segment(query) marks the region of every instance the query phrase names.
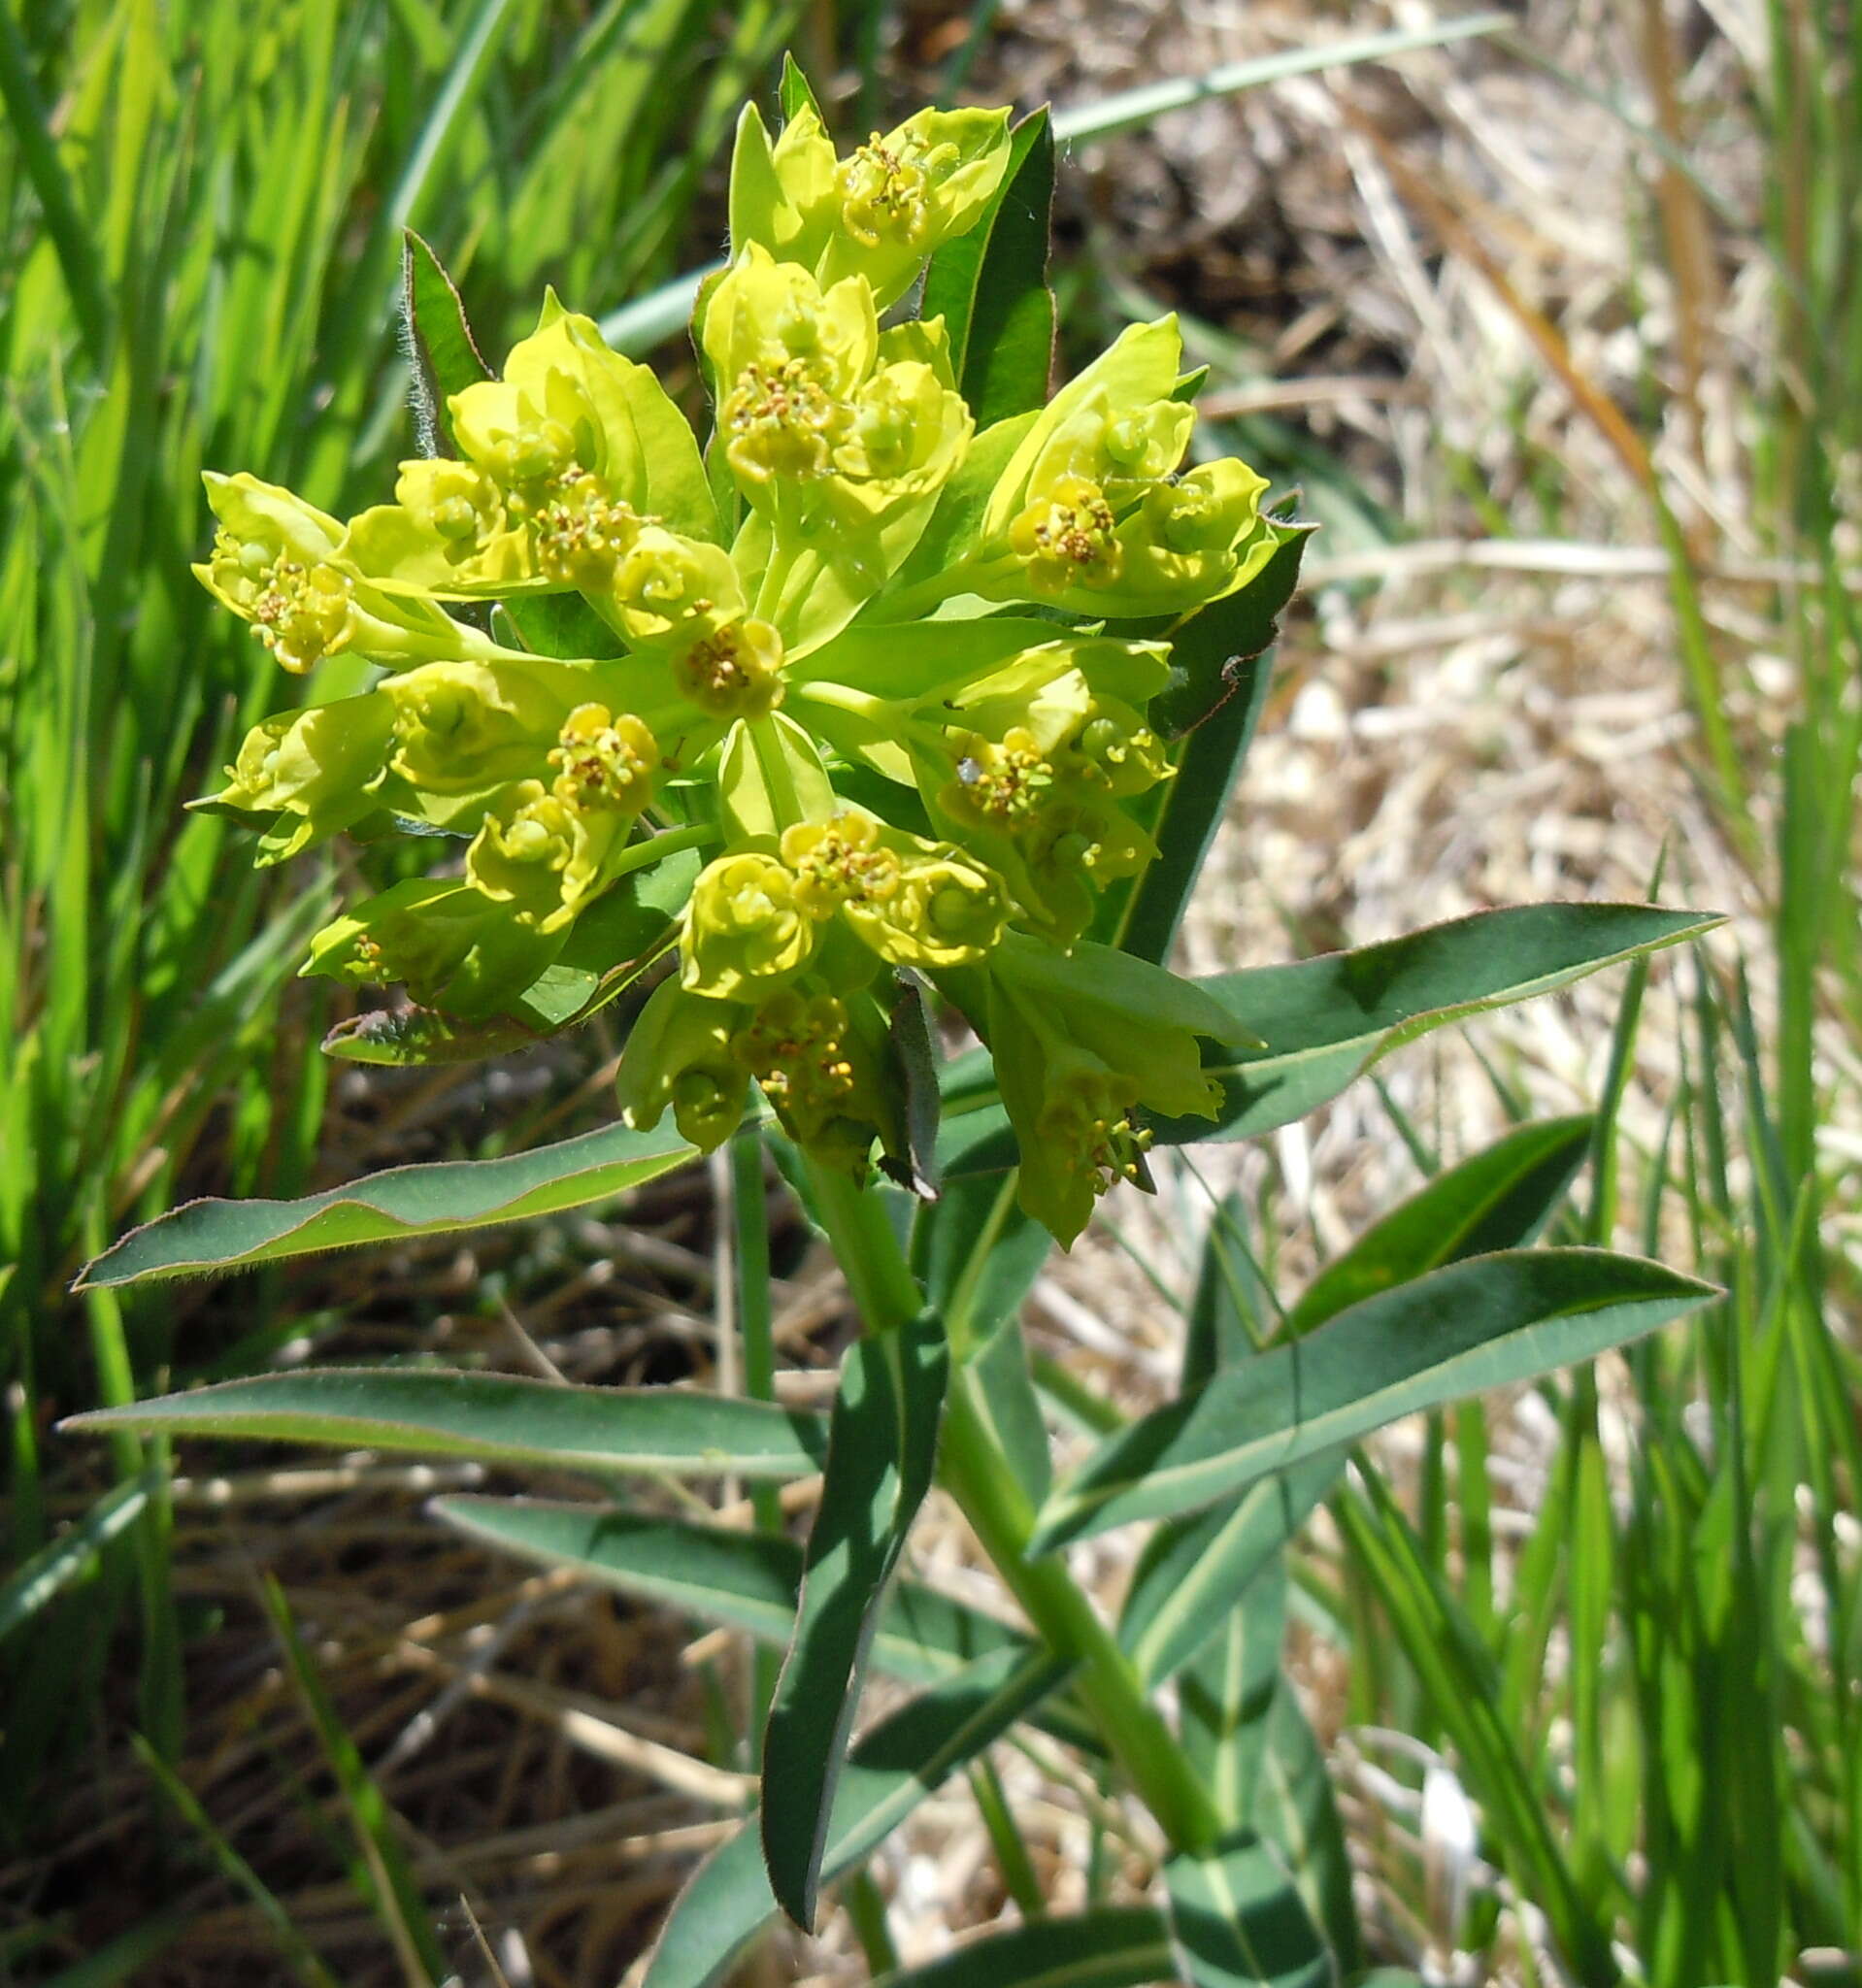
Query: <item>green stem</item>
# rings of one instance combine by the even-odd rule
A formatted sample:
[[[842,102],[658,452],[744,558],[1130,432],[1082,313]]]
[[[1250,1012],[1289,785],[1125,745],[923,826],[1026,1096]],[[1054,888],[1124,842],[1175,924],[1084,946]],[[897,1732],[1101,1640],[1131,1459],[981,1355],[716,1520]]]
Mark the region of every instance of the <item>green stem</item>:
[[[953,1375],[940,1441],[940,1474],[991,1560],[1048,1647],[1078,1664],[1075,1689],[1105,1740],[1175,1848],[1196,1852],[1211,1850],[1221,1831],[1212,1799],[1158,1710],[1147,1698],[1129,1660],[1058,1557],[1029,1558],[1026,1549],[1036,1517],[974,1397],[975,1374],[961,1368]],[[879,1190],[858,1190],[847,1176],[806,1161],[815,1207],[863,1319],[872,1332],[893,1332],[921,1309],[922,1300]]]
[[[721,831],[714,824],[702,823],[685,827],[656,832],[627,846],[606,873],[606,881],[611,882],[636,870],[648,867],[684,849],[702,846],[721,840]]]

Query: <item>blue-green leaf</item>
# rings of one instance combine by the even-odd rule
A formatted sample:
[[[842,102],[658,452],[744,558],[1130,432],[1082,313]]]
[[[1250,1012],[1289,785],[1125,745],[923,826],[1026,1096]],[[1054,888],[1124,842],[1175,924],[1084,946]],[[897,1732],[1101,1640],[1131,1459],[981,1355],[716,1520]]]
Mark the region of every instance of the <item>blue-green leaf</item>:
[[[1148,1906],[1103,1906],[1080,1916],[1045,1919],[965,1941],[939,1961],[879,1976],[873,1988],[1137,1988],[1175,1982],[1177,1972],[1164,1915]]]
[[[1335,1988],[1340,1973],[1276,1846],[1245,1832],[1206,1858],[1179,1852],[1164,1867],[1172,1935],[1183,1975],[1193,1988]]]
[[[960,391],[973,410],[979,429],[1045,405],[1052,369],[1056,305],[1047,282],[1054,170],[1053,135],[1045,106],[1020,120],[1012,132],[1010,164],[998,191],[977,224],[934,253],[927,270],[921,311],[925,319],[943,315]]]
[[[1299,1342],[1283,1342],[1111,1437],[1047,1503],[1033,1547],[1039,1552],[1132,1520],[1198,1509],[1263,1477],[1350,1441],[1403,1414],[1595,1356],[1691,1310],[1713,1295],[1712,1287],[1643,1260],[1584,1249],[1502,1252],[1462,1262],[1361,1302]]]
[[[794,1627],[803,1574],[804,1546],[789,1538],[645,1516],[605,1507],[461,1495],[435,1500],[434,1513],[476,1539],[549,1564],[571,1567],[614,1589],[779,1645],[787,1643]],[[889,1587],[869,1652],[874,1665],[917,1686],[942,1682],[986,1652],[1031,1647],[1024,1634],[1000,1619],[919,1584],[900,1580]]]
[[[1194,1519],[1160,1525],[1140,1556],[1119,1625],[1119,1639],[1147,1686],[1155,1686],[1178,1673],[1247,1601],[1258,1577],[1277,1559],[1337,1480],[1343,1463],[1339,1452],[1322,1452],[1285,1471],[1257,1479],[1233,1500],[1220,1502]]]
[[[811,1927],[835,1789],[883,1597],[909,1530],[932,1478],[949,1359],[942,1324],[928,1309],[893,1332],[869,1335],[845,1355],[831,1421],[821,1500],[808,1544],[793,1636],[772,1703],[763,1747],[763,1842],[772,1890],[785,1913],[805,1930]]]
[[[141,1434],[236,1437],[362,1447],[605,1474],[644,1472],[686,1476],[739,1475],[760,1479],[793,1478],[820,1470],[828,1446],[821,1417],[754,1401],[664,1387],[629,1389],[556,1385],[521,1377],[406,1370],[326,1369],[255,1376],[70,1417],[61,1426],[68,1431],[130,1430]]]
[[[1447,1023],[1560,987],[1600,968],[1697,937],[1719,921],[1716,917],[1636,905],[1577,904],[1530,906],[1480,912],[1371,946],[1284,966],[1242,971],[1199,982],[1265,1048],[1214,1053],[1210,1067],[1226,1093],[1216,1126],[1192,1118],[1157,1122],[1154,1134],[1161,1143],[1248,1137],[1285,1124],[1327,1103],[1380,1058]]]
[[[1451,1261],[1528,1244],[1538,1237],[1583,1162],[1590,1143],[1594,1119],[1584,1114],[1529,1123],[1442,1174],[1363,1233],[1348,1249],[1322,1270],[1287,1314],[1283,1329],[1289,1339],[1303,1336],[1351,1305]]]
[[[819,1882],[829,1883],[860,1862],[949,1775],[1031,1711],[1065,1678],[1067,1666],[1050,1656],[1004,1651],[987,1656],[881,1721],[854,1746],[839,1781],[820,1864]],[[757,1828],[752,1822],[709,1858],[675,1903],[652,1953],[643,1988],[717,1988],[778,1910],[760,1852]]]
[[[696,1152],[668,1126],[641,1133],[618,1123],[530,1152],[497,1158],[399,1167],[292,1202],[204,1199],[186,1204],[130,1233],[84,1269],[79,1288],[119,1286],[159,1278],[240,1268],[340,1246],[449,1233],[557,1212],[610,1198],[686,1163]]]

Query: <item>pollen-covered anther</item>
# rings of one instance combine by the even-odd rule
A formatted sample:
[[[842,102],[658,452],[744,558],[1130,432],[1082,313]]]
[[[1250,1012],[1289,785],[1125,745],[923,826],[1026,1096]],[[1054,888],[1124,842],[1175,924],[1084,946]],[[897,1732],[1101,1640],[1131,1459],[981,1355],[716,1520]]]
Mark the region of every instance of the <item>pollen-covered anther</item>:
[[[902,868],[897,853],[879,845],[879,826],[867,816],[850,813],[832,822],[796,824],[784,832],[781,844],[783,860],[796,875],[796,899],[815,917],[827,917],[840,906],[881,903],[898,891]]]
[[[1081,581],[1090,585],[1109,585],[1120,576],[1124,552],[1114,534],[1114,516],[1100,485],[1085,478],[1068,474],[1057,479],[1046,494],[1027,506],[1010,526],[1010,545],[1015,555],[1037,569],[1037,575],[1062,582]]]
[[[1070,1154],[1081,1173],[1089,1177],[1094,1197],[1101,1197],[1122,1181],[1139,1181],[1145,1177],[1144,1157],[1153,1139],[1148,1128],[1135,1128],[1129,1114],[1130,1100],[1120,1094],[1121,1087],[1109,1080],[1090,1081],[1078,1077],[1052,1097],[1041,1114],[1040,1134]]]
[[[719,716],[757,717],[766,714],[781,702],[783,646],[775,628],[762,620],[751,618],[725,624],[697,639],[679,658],[673,668],[682,694],[705,710]]]
[[[731,1040],[731,1049],[758,1080],[773,1101],[799,1114],[828,1113],[853,1092],[856,1073],[846,1047],[848,1017],[842,1002],[831,996],[802,997],[787,991],[772,1000]]]
[[[636,813],[649,802],[659,758],[658,744],[649,728],[632,713],[614,714],[603,705],[591,703],[575,708],[564,722],[557,745],[548,756],[558,771],[551,791],[566,804],[587,807],[615,807]]]
[[[929,153],[921,160],[910,159],[886,146],[877,131],[844,162],[840,170],[844,222],[849,234],[867,248],[877,247],[884,238],[914,248],[926,239],[930,222],[926,167],[941,162]],[[955,148],[946,147],[941,149],[954,157]]]
[[[556,493],[535,511],[532,520],[539,565],[549,578],[590,591],[609,586],[616,564],[636,544],[644,521],[627,502],[608,498],[597,480],[578,470],[557,481]]]
[[[1025,824],[1038,812],[1055,779],[1054,768],[1042,752],[1032,734],[1018,726],[1010,730],[1000,744],[979,741],[957,763],[957,779],[949,794],[975,814],[998,826],[1014,827]]]
[[[250,609],[255,633],[283,668],[298,674],[310,670],[317,661],[348,646],[352,630],[352,583],[340,570],[323,562],[309,566],[282,555],[273,562],[263,583],[251,596]]]
[[[778,478],[806,480],[832,474],[834,449],[844,440],[852,418],[851,409],[825,389],[811,359],[792,356],[776,363],[754,362],[745,368],[725,401],[721,416],[728,459],[736,473],[759,484]]]

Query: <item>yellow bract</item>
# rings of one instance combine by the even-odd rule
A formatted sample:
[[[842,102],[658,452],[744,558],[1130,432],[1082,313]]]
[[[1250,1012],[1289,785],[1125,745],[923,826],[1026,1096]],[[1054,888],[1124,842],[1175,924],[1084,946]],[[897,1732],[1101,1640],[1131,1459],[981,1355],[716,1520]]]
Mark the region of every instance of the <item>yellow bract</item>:
[[[936,252],[991,210],[1012,159],[1007,112],[922,112],[841,156],[807,105],[774,141],[753,110],[740,123],[730,189],[731,263],[701,291],[694,329],[715,410],[707,450],[656,380],[550,297],[497,377],[457,382],[434,421],[448,454],[401,464],[393,498],[344,523],[249,476],[208,480],[220,530],[200,577],[290,671],[348,655],[397,671],[359,694],[268,720],[249,733],[214,804],[252,820],[273,862],[343,829],[374,837],[398,826],[451,840],[442,875],[401,881],[334,921],[314,943],[311,969],[356,985],[393,981],[450,1016],[554,1024],[561,991],[667,961],[625,1044],[618,1097],[637,1126],[673,1114],[683,1136],[707,1150],[730,1136],[753,1077],[792,1139],[861,1179],[877,1139],[900,1178],[912,1164],[904,1014],[925,979],[988,1041],[1022,1155],[1022,1203],[1068,1240],[1109,1183],[1143,1176],[1144,1115],[1209,1110],[1198,1044],[1227,1022],[1172,976],[1085,941],[1114,885],[1155,854],[1142,799],[1174,770],[1147,711],[1174,678],[1170,643],[1123,639],[1121,620],[1152,634],[1247,582],[1282,542],[1259,514],[1263,480],[1230,458],[1183,469],[1193,425],[1175,320],[1133,326],[1055,397],[979,435],[958,378],[978,378],[978,324],[888,318]]]

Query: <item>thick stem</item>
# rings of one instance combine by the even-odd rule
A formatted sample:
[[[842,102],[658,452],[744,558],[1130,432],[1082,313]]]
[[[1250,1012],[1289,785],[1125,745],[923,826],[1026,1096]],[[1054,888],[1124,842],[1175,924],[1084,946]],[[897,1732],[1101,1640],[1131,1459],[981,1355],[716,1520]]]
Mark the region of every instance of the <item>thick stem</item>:
[[[953,1375],[940,1441],[940,1477],[963,1511],[988,1556],[1048,1647],[1078,1664],[1075,1689],[1112,1752],[1176,1849],[1199,1852],[1213,1848],[1221,1827],[1212,1799],[1165,1721],[1147,1696],[1127,1657],[1058,1557],[1028,1558],[1035,1516],[987,1423],[974,1403],[974,1373],[961,1367]],[[808,1163],[816,1209],[865,1322],[875,1332],[894,1331],[921,1309],[922,1299],[878,1190],[858,1190],[845,1176]]]

